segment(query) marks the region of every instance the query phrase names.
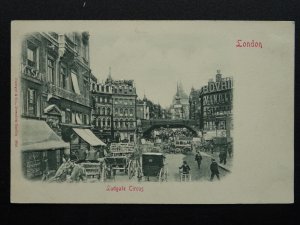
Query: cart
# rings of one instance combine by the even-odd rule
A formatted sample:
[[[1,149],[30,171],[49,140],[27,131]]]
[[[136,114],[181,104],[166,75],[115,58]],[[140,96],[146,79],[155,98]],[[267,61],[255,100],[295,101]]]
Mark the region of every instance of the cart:
[[[146,181],[150,181],[150,177],[154,177],[160,182],[167,181],[168,171],[168,170],[165,163],[165,156],[161,153],[157,153],[150,152],[146,153],[142,153],[142,168],[138,168],[138,176],[140,179],[144,177]]]
[[[175,153],[181,153],[186,154],[192,151],[191,142],[190,140],[176,140],[175,143]]]

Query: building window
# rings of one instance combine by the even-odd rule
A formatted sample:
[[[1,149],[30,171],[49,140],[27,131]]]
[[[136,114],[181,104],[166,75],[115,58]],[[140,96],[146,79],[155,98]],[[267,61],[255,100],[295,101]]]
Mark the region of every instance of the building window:
[[[105,118],[103,118],[102,121],[102,127],[105,127],[105,125],[106,121],[105,123]]]
[[[75,117],[75,113],[73,111],[71,115],[72,116],[71,121],[72,124],[76,124]]]
[[[26,45],[28,46],[27,49],[27,65],[34,68],[37,68],[37,48],[31,44],[29,43]]]
[[[48,81],[53,84],[55,83],[55,70],[54,61],[52,59],[48,59],[47,62],[47,69],[48,77]]]
[[[106,86],[106,92],[109,92],[109,86]]]
[[[124,112],[125,116],[129,115],[128,114],[128,109],[125,109]]]
[[[110,123],[110,119],[108,117],[107,122],[107,126],[110,127],[111,126]]]
[[[121,107],[120,112],[120,114],[123,115],[123,109]]]
[[[101,90],[100,89],[98,84],[97,87],[97,91]]]
[[[101,86],[101,91],[104,92],[104,86]]]
[[[67,72],[65,67],[61,67],[60,71],[61,77],[61,87],[65,89],[67,88]]]
[[[118,113],[118,108],[115,108],[115,115],[119,114]]]
[[[73,92],[74,90],[76,94],[81,95],[81,93],[79,87],[77,76],[75,72],[73,71],[71,72],[71,76],[73,87]]]
[[[28,115],[33,116],[37,115],[36,114],[36,107],[37,103],[36,98],[36,91],[33,89],[28,89],[28,93],[27,97],[28,103],[27,102],[28,108]]]
[[[133,116],[133,109],[130,109],[130,116]]]
[[[120,128],[123,128],[123,120],[121,118],[120,123]]]
[[[109,108],[107,108],[107,115],[110,115],[111,113],[111,109]]]
[[[99,102],[102,102],[102,97],[99,97]]]

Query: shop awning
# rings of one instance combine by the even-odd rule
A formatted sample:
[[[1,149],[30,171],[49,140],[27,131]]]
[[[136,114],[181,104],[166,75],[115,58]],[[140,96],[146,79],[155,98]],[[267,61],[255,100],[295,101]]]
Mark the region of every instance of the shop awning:
[[[24,151],[49,150],[65,148],[64,149],[71,147],[68,145],[70,144],[65,142],[50,128],[46,122],[41,120],[27,119],[21,119],[21,123],[22,145],[21,150]]]
[[[73,129],[78,136],[79,136],[85,141],[92,146],[105,146],[107,145],[103,142],[97,137],[95,135],[90,129],[74,128]]]

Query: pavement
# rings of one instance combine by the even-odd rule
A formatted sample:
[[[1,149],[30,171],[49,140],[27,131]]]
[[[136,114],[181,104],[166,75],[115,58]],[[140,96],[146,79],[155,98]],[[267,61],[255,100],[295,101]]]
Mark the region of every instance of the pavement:
[[[219,166],[220,167],[228,172],[231,172],[232,164],[233,164],[232,160],[233,162],[233,157],[231,157],[227,156],[226,161],[226,162],[225,166],[223,162],[221,165],[219,157],[219,152],[215,152],[212,154],[208,152],[200,152],[201,155],[204,156],[212,158],[214,158],[217,162]]]

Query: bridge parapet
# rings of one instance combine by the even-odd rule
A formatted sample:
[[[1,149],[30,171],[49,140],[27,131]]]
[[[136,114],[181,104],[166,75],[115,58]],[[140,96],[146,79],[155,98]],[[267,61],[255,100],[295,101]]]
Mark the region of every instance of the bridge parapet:
[[[197,133],[199,130],[197,126],[196,125],[196,121],[192,120],[182,120],[164,119],[154,119],[150,120],[143,120],[141,124],[142,126],[143,133],[149,132],[155,128],[164,127],[176,128],[185,127],[194,132],[195,133]]]

